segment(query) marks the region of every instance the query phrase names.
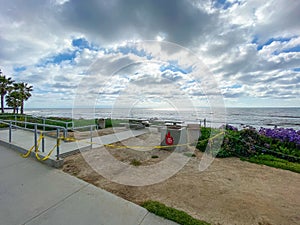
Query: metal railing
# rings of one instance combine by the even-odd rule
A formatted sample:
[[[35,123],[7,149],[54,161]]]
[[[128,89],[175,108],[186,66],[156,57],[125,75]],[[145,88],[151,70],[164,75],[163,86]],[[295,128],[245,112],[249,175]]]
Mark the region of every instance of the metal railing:
[[[37,152],[39,147],[38,144],[38,138],[39,134],[44,133],[45,128],[53,128],[53,130],[56,130],[56,158],[58,161],[60,157],[60,153],[59,144],[61,138],[60,136],[60,132],[62,129],[63,133],[63,138],[67,138],[67,129],[64,127],[52,125],[42,124],[28,122],[9,120],[0,120],[0,124],[4,124],[8,126],[8,139],[9,143],[12,143],[12,130],[15,129],[20,129],[27,130],[33,132],[34,136],[34,146],[35,152]],[[42,145],[42,152],[45,152],[45,144],[44,135],[42,135],[41,143]],[[29,125],[33,126],[33,129],[30,129],[25,126]],[[16,124],[24,124],[24,127],[19,126]],[[42,131],[37,128],[42,127],[43,127],[43,131]]]
[[[20,115],[14,114],[16,115],[0,115],[0,120],[9,120],[19,122],[17,121],[22,121],[26,122],[37,123],[45,125],[50,125],[46,122],[53,123],[62,124],[61,127],[63,127],[67,129],[70,129],[74,127],[74,122],[72,121],[63,121],[59,120],[49,119],[45,117],[37,117],[30,115]],[[26,129],[26,125],[25,123],[25,127]],[[61,125],[57,125],[55,126],[59,126]],[[11,119],[12,118],[14,119]]]

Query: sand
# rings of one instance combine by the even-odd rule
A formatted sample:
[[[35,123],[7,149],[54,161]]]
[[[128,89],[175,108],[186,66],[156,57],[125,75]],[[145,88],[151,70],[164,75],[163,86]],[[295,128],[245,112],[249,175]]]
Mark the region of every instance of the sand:
[[[300,174],[270,167],[242,161],[236,158],[215,159],[208,169],[202,172],[197,169],[202,156],[201,152],[195,151],[196,157],[191,157],[189,162],[176,174],[170,178],[162,182],[151,185],[138,187],[119,184],[110,181],[91,168],[84,158],[88,157],[97,160],[97,154],[105,149],[103,147],[93,151],[89,151],[70,156],[65,159],[63,170],[64,171],[130,201],[139,204],[147,200],[155,200],[175,208],[185,211],[194,217],[214,224],[231,225],[237,224],[248,225],[293,225],[300,224]],[[131,149],[111,147],[106,149],[118,160],[128,164],[134,159],[141,162],[140,168],[147,165],[152,165],[167,158],[172,152],[160,149],[156,149],[142,152]],[[143,144],[149,146],[157,141],[153,135],[150,139],[145,134],[139,138],[134,138],[121,143],[117,143],[118,146]],[[153,154],[159,158],[152,158]]]

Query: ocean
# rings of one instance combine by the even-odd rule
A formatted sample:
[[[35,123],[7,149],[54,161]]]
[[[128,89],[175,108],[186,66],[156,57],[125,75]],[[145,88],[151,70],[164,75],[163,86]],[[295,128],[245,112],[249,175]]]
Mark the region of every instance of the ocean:
[[[218,127],[226,123],[234,126],[240,129],[246,126],[251,126],[257,129],[261,127],[276,127],[292,128],[300,131],[300,110],[299,106],[294,108],[227,108],[225,114],[221,114],[217,112],[213,112],[210,108],[199,108],[192,110],[182,110],[178,111],[167,109],[154,109],[144,108],[122,109],[100,108],[90,109],[78,108],[74,109],[70,108],[31,108],[25,109],[25,113],[30,115],[48,117],[52,116],[57,117],[83,118],[87,119],[94,118],[111,118],[115,119],[120,118],[154,119],[161,120],[170,120],[183,121],[187,123],[199,123],[203,124],[206,119],[206,126]]]

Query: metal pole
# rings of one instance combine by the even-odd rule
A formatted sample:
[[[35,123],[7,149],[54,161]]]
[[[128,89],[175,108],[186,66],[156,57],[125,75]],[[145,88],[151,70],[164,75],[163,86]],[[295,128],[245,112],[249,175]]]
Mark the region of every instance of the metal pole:
[[[92,147],[93,136],[92,131],[92,124],[90,127],[90,136],[91,134],[90,138],[91,144],[91,149]]]
[[[25,128],[27,128],[27,116],[25,114]]]
[[[59,149],[59,128],[57,128],[57,132],[56,136],[57,140],[57,152],[56,159],[59,160],[59,154],[60,156]]]
[[[42,152],[44,152],[45,141],[44,140],[44,133],[40,134],[42,135]]]
[[[43,131],[45,131],[45,118],[43,118]]]
[[[10,122],[9,127],[9,143],[11,143],[12,139],[12,122]]]
[[[64,129],[63,133],[64,132],[64,134],[63,134],[65,139],[66,137],[67,139],[67,129]]]
[[[35,152],[39,151],[38,150],[37,141],[37,124],[35,124],[34,127],[34,138]]]
[[[15,114],[14,118],[15,116],[15,124],[16,126],[17,117]]]

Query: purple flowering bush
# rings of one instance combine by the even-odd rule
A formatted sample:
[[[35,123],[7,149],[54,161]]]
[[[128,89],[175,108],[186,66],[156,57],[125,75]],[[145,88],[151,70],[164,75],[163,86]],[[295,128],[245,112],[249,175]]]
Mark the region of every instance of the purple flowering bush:
[[[233,156],[244,157],[249,157],[254,156],[260,154],[268,154],[278,158],[284,159],[291,162],[300,162],[300,132],[293,129],[277,128],[272,129],[268,128],[262,128],[258,131],[254,128],[250,127],[239,130],[235,127],[229,124],[222,126],[220,130],[216,132],[216,129],[208,128],[201,128],[201,134],[197,148],[201,151],[205,151],[208,143],[208,138],[214,133],[221,132],[221,129],[225,129],[225,133],[221,149],[211,149],[212,152],[216,152],[216,157],[229,157]]]
[[[294,144],[299,148],[300,146],[300,130],[297,131],[291,128],[276,128],[272,129],[268,128],[262,128],[259,130],[259,134],[263,135],[270,138],[278,140],[282,142],[284,142]]]

